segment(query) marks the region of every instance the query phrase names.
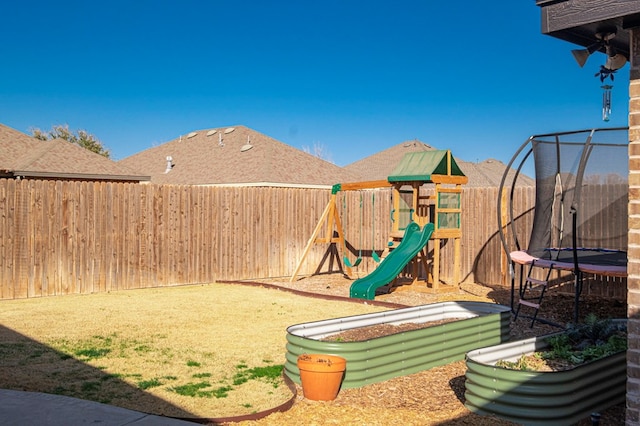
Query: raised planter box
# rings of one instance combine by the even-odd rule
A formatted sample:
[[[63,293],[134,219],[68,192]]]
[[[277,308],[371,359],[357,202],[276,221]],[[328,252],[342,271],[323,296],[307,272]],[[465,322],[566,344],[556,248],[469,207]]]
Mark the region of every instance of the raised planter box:
[[[515,370],[494,366],[497,361],[502,360],[514,362],[522,356],[543,350],[547,347],[546,339],[552,335],[546,335],[470,351],[466,356],[466,376],[465,407],[476,414],[492,415],[521,424],[532,425],[569,425],[588,417],[593,412],[597,412],[625,401],[626,383],[627,376],[625,351],[591,362],[580,365],[570,370],[550,372],[536,372]]]
[[[287,328],[285,374],[296,383],[300,383],[299,371],[296,364],[298,356],[304,353],[323,353],[344,357],[347,361],[342,388],[354,388],[425,370],[464,359],[466,352],[480,347],[499,344],[508,340],[511,314],[509,307],[491,303],[462,301],[437,303],[370,314],[352,316],[294,325]],[[351,342],[321,341],[321,339],[356,328],[383,324],[426,323],[446,319],[457,319],[452,322],[370,339],[365,341]]]

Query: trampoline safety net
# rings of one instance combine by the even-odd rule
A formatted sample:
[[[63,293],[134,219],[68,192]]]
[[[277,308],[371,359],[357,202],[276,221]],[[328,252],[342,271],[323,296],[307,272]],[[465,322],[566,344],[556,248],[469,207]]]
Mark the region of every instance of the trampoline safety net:
[[[596,129],[532,136],[521,148],[512,161],[524,153],[524,162],[533,154],[536,188],[536,195],[533,222],[527,252],[537,258],[574,263],[575,255],[580,258],[579,263],[622,266],[626,264],[628,209],[628,128],[615,128],[610,129]]]

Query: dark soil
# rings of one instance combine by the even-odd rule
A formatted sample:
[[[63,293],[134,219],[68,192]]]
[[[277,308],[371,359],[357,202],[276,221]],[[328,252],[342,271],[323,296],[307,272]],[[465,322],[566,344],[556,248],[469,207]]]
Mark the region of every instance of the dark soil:
[[[347,342],[354,342],[363,341],[384,336],[435,326],[455,321],[457,319],[444,319],[444,320],[425,322],[427,323],[406,323],[398,325],[386,324],[381,324],[356,328],[344,331],[320,340],[324,341]]]

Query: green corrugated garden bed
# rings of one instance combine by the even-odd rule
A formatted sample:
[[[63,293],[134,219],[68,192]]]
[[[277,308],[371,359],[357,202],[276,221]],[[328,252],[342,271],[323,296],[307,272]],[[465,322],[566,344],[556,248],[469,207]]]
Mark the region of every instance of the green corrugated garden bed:
[[[342,388],[355,388],[462,360],[467,352],[480,347],[502,343],[508,340],[511,314],[508,307],[492,303],[460,301],[437,303],[376,313],[318,321],[290,326],[287,331],[285,374],[295,382],[300,383],[299,371],[296,364],[298,356],[305,353],[323,353],[344,357],[347,362]],[[354,342],[327,341],[323,339],[347,330],[381,324],[427,323],[452,318],[457,320],[442,324]]]
[[[626,367],[626,351],[622,350],[599,359],[559,371],[540,371],[520,370],[499,366],[503,360],[515,361],[526,355],[548,350],[550,338],[565,333],[560,332],[473,350],[467,354],[466,359],[465,406],[474,413],[485,415],[494,415],[503,419],[527,425],[550,425],[573,424],[589,416],[591,412],[597,412],[625,401],[627,372]],[[618,323],[626,323],[626,320],[613,320]]]

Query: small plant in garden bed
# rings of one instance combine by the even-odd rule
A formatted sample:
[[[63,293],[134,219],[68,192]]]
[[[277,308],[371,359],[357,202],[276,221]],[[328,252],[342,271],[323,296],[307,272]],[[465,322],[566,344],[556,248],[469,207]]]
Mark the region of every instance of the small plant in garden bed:
[[[540,371],[557,371],[570,369],[578,365],[597,360],[622,351],[626,350],[627,346],[626,331],[626,324],[616,323],[609,319],[598,319],[596,315],[590,313],[586,318],[584,324],[570,324],[564,332],[548,338],[548,350],[537,352],[527,355],[523,355],[515,362],[501,360],[496,362],[496,366],[517,370]]]

